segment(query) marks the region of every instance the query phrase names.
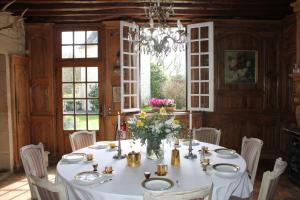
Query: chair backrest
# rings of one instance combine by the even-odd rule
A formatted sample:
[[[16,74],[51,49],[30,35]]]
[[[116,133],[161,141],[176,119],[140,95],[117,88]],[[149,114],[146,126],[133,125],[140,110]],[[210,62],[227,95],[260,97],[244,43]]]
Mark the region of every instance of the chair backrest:
[[[32,184],[29,178],[30,175],[33,176],[48,180],[48,177],[46,164],[44,158],[44,151],[43,144],[39,143],[38,145],[33,145],[33,144],[25,146],[21,148],[20,149],[20,155],[23,165],[28,182],[30,187],[32,198],[36,198],[37,197],[32,185]]]
[[[251,183],[254,185],[257,169],[260,157],[261,151],[263,145],[263,141],[257,138],[251,138],[243,137],[242,143],[241,156],[245,159],[247,167],[247,171],[251,179]]]
[[[270,200],[274,197],[278,183],[280,176],[285,170],[287,166],[287,162],[284,161],[279,157],[276,161],[272,172],[268,171],[264,172],[262,181],[258,198],[258,200]]]
[[[39,177],[30,176],[30,179],[32,183],[37,194],[37,199],[40,200],[67,200],[68,198],[67,191],[65,187],[66,186],[61,183],[52,183],[47,180],[38,178]]]
[[[194,139],[196,139],[203,142],[219,145],[221,137],[221,130],[215,129],[217,128],[206,127],[202,127],[198,129],[193,129],[193,130]]]
[[[77,131],[79,132],[75,132],[69,135],[72,151],[75,151],[82,148],[93,145],[96,141],[96,136],[95,132],[81,131]]]
[[[211,183],[210,185],[203,187],[196,188],[190,191],[172,192],[145,192],[144,195],[144,200],[183,200],[181,199],[188,200],[195,200],[193,199],[202,200],[210,200],[211,198],[212,189],[213,187]]]

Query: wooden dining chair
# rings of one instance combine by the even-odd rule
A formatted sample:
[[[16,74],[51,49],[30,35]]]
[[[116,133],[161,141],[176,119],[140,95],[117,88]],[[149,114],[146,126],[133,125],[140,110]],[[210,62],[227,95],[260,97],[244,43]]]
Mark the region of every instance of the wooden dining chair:
[[[67,191],[65,185],[61,183],[52,183],[47,180],[43,179],[30,175],[29,178],[31,181],[35,191],[37,195],[37,199],[40,200],[67,200],[68,198]]]
[[[263,145],[263,141],[257,138],[251,138],[243,137],[242,143],[241,156],[245,159],[247,168],[248,175],[250,176],[251,183],[254,185],[257,169],[260,157],[261,151]]]
[[[69,137],[71,145],[72,151],[76,151],[77,150],[85,147],[90,146],[96,143],[96,136],[95,132],[81,131],[77,131],[79,132],[75,132],[69,135]]]
[[[48,176],[46,164],[44,158],[44,149],[43,144],[39,143],[38,145],[33,145],[33,144],[25,146],[21,148],[20,149],[20,155],[23,165],[28,182],[30,188],[32,199],[37,199],[37,195],[34,189],[33,188],[32,183],[30,180],[29,176],[34,176],[43,179],[48,180]]]
[[[198,140],[202,142],[210,143],[212,144],[219,145],[221,137],[221,130],[215,129],[217,128],[206,127],[202,127],[198,129],[193,129],[193,131],[194,139]]]
[[[194,199],[201,200],[210,200],[211,198],[213,186],[211,183],[210,185],[203,187],[196,188],[190,191],[170,192],[145,192],[144,195],[144,200],[183,200],[181,199],[188,200],[196,200]]]
[[[281,175],[285,170],[287,166],[287,162],[281,160],[283,159],[279,157],[276,161],[272,172],[268,171],[264,172],[263,177],[261,184],[258,200],[272,200],[275,194],[278,183]]]
[[[268,171],[264,172],[260,188],[259,195],[257,200],[272,200],[275,194],[278,183],[280,176],[285,170],[287,166],[287,162],[281,160],[283,159],[279,157],[280,158],[277,158],[272,172]],[[244,198],[244,199],[238,197],[232,196],[231,195],[230,200],[251,200],[255,198],[253,198],[253,194],[252,192],[252,196],[248,198]]]

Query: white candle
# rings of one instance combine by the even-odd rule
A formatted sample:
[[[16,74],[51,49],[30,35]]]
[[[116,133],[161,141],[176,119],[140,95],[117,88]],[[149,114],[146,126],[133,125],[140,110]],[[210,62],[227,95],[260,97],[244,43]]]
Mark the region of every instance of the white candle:
[[[189,120],[189,129],[192,129],[192,111],[190,109]]]
[[[118,111],[118,130],[120,130],[120,113]]]

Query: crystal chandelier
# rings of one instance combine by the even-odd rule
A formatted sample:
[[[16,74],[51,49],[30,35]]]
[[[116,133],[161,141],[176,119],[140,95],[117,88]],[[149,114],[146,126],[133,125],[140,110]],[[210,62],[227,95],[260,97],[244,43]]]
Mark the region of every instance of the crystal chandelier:
[[[185,49],[186,35],[185,29],[179,20],[177,20],[177,27],[170,26],[167,22],[170,16],[175,14],[173,6],[171,0],[167,0],[160,2],[160,0],[156,0],[153,2],[150,0],[149,7],[145,7],[145,12],[146,16],[149,20],[149,24],[145,24],[139,27],[134,23],[134,27],[130,29],[129,36],[129,40],[132,40],[134,45],[135,50],[160,58],[167,56],[172,50],[177,51],[177,50],[181,51]],[[163,5],[160,4],[163,3]]]

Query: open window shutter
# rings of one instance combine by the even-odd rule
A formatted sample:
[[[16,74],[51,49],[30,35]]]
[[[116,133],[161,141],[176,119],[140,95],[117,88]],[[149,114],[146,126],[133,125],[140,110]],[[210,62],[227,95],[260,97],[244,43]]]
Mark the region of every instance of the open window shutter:
[[[196,111],[214,111],[214,39],[213,22],[208,22],[204,23],[192,24],[187,26],[187,32],[189,37],[187,45],[188,73],[188,109]]]
[[[120,54],[121,76],[121,113],[140,111],[139,88],[139,54],[134,47],[134,38],[130,38],[128,34],[130,29],[131,30],[135,28],[134,24],[122,21],[121,20],[120,27]]]

